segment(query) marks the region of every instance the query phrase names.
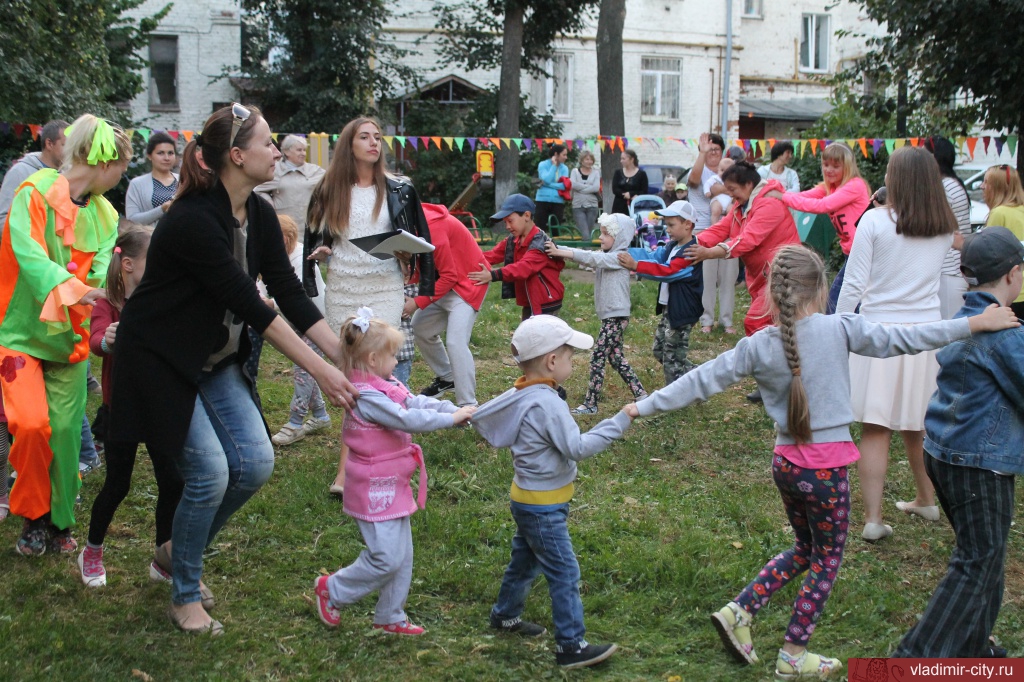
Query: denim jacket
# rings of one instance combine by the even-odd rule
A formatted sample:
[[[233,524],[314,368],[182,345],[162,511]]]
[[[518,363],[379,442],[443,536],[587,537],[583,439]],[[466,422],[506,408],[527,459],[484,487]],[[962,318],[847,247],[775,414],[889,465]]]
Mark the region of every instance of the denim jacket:
[[[926,437],[924,447],[931,456],[948,464],[1024,475],[1024,327],[989,333],[981,333],[949,345],[936,355],[941,366],[938,376],[938,387],[929,404],[925,419]],[[970,291],[965,296],[965,304],[956,317],[977,315],[996,300],[990,293]]]

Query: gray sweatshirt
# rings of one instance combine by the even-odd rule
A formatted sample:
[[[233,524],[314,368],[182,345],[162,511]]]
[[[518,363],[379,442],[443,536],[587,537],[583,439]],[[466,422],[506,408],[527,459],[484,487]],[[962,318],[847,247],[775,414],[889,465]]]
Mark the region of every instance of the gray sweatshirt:
[[[126,195],[126,217],[132,221],[144,225],[150,225],[159,221],[165,214],[162,206],[153,207],[154,180],[151,172],[131,179]],[[171,173],[175,180],[179,180],[178,174]]]
[[[374,423],[389,429],[401,431],[412,434],[429,432],[453,426],[452,414],[459,408],[449,401],[441,401],[431,397],[415,395],[409,397],[404,408],[379,391],[367,388],[362,388],[356,403],[355,412],[366,421]]]
[[[576,462],[592,456],[606,449],[613,440],[621,438],[630,423],[629,417],[620,411],[614,417],[601,422],[587,433],[582,435],[566,404],[554,389],[545,384],[535,384],[522,389],[513,388],[481,406],[472,417],[472,423],[476,431],[494,447],[509,447],[512,451],[515,484],[523,490],[536,491],[557,490],[575,481],[577,469]]]
[[[40,170],[48,168],[42,161],[40,152],[34,152],[27,155],[8,170],[0,187],[0,229],[5,222],[13,202],[18,187],[31,175]]]
[[[633,236],[634,229],[631,225],[629,229],[622,228],[616,236],[611,249],[607,252],[599,250],[571,249],[573,261],[595,268],[594,296],[596,313],[601,320],[618,317],[629,317],[631,310],[630,287],[630,272],[620,266],[617,257],[619,253],[625,252]]]
[[[971,335],[967,318],[912,325],[888,325],[869,322],[860,315],[848,313],[825,316],[818,313],[800,320],[796,324],[802,379],[808,400],[813,443],[852,441],[848,425],[854,420],[850,398],[849,353],[881,358],[936,349]],[[739,341],[735,348],[700,366],[636,404],[642,416],[683,408],[697,401],[704,401],[745,377],[752,376],[756,379],[767,413],[776,423],[778,445],[795,444],[794,438],[788,433],[787,411],[792,376],[784,354],[780,331],[775,327],[769,327]]]

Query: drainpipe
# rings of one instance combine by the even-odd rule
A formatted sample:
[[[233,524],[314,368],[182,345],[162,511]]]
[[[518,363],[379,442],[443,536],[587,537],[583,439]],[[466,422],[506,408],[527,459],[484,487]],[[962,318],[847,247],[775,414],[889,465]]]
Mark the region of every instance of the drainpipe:
[[[723,138],[727,137],[729,94],[731,80],[730,73],[732,57],[733,35],[732,19],[733,13],[733,4],[732,0],[726,0],[726,54],[724,72],[722,78],[722,89],[721,130]]]

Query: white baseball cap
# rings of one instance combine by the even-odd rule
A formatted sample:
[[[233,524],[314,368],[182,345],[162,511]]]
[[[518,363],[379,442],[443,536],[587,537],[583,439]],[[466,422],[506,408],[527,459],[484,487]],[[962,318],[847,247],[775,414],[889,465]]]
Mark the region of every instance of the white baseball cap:
[[[680,200],[672,203],[667,208],[655,211],[656,214],[662,217],[679,217],[694,223],[697,221],[697,213],[694,207],[688,201]]]
[[[551,353],[564,345],[583,350],[589,349],[595,344],[592,336],[574,330],[563,320],[555,316],[542,314],[531,317],[521,323],[514,333],[512,339],[516,361],[521,363]]]

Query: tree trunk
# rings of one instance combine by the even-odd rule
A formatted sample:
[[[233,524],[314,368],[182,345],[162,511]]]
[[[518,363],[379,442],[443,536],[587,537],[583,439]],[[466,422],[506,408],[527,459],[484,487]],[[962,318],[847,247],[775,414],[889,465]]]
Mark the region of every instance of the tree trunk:
[[[513,0],[506,3],[504,20],[497,120],[497,136],[506,138],[519,137],[519,126],[524,15],[523,6]],[[508,195],[516,192],[517,188],[516,176],[518,171],[518,149],[513,145],[496,153],[495,169],[495,205],[497,210]]]
[[[600,135],[607,136],[625,136],[623,90],[622,37],[626,13],[626,0],[601,0],[596,39]],[[612,179],[615,171],[620,168],[620,153],[610,146],[601,152],[604,212],[610,212],[613,200],[612,189]]]

